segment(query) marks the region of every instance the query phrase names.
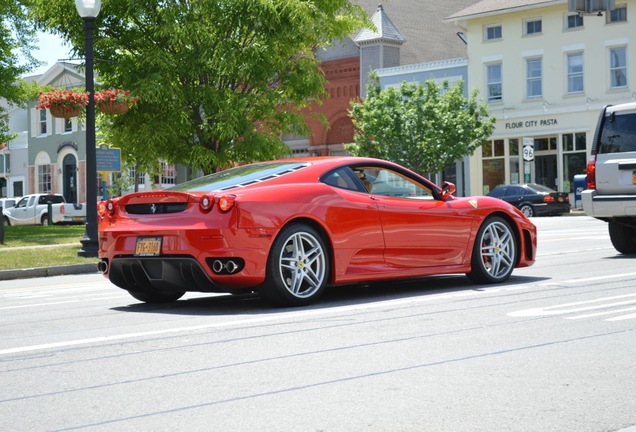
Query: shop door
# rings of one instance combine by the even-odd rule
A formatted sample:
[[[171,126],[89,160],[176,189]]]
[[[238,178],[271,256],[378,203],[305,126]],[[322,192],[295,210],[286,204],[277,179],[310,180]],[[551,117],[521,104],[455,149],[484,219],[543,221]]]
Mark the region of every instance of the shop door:
[[[555,190],[557,190],[557,156],[550,154],[551,155],[536,156],[535,161],[535,182]]]

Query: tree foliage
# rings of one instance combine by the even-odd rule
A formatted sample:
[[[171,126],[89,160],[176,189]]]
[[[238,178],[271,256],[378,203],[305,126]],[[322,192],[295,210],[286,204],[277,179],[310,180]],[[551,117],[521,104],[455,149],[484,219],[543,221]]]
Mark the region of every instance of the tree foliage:
[[[10,105],[22,105],[33,95],[32,86],[27,85],[24,81],[20,80],[20,76],[32,70],[38,63],[30,54],[34,41],[34,30],[26,22],[24,8],[13,0],[0,0],[0,98],[4,98]],[[0,143],[5,143],[14,137],[9,131],[6,107],[0,106]]]
[[[423,84],[403,82],[399,88],[392,87],[382,90],[375,75],[367,87],[367,95],[364,101],[353,101],[350,113],[355,128],[354,143],[345,147],[355,156],[368,156],[393,161],[422,174],[435,173],[465,156],[472,154],[476,148],[482,145],[483,140],[488,139],[494,130],[495,118],[489,116],[487,105],[477,100],[477,89],[473,90],[469,98],[464,97],[464,86],[462,80],[451,86],[446,80],[438,87],[432,79]]]
[[[101,10],[95,22],[94,50],[97,88],[125,88],[140,99],[138,105],[125,114],[102,120],[100,132],[110,144],[121,148],[123,157],[130,155],[140,169],[156,166],[157,157],[173,163],[182,163],[207,172],[228,164],[273,158],[289,152],[279,135],[291,131],[309,132],[300,111],[308,102],[323,95],[325,78],[314,55],[314,49],[346,36],[369,22],[363,9],[344,0],[103,0]],[[20,0],[28,5],[33,19],[42,27],[61,35],[83,56],[85,32],[72,0]]]

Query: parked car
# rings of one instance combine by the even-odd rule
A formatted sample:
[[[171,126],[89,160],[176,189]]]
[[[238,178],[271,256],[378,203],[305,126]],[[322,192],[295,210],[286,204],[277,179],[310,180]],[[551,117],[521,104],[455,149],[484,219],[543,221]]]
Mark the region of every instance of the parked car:
[[[21,199],[19,198],[0,198],[0,206],[2,209],[3,210],[14,206],[17,200]]]
[[[522,213],[528,217],[548,215],[560,215],[569,213],[571,209],[569,201],[569,195],[564,192],[558,192],[545,186],[534,183],[529,183],[525,184],[519,184],[498,186],[488,193],[488,196],[495,197],[507,202],[518,208]]]
[[[396,164],[371,158],[333,157],[290,159],[258,163],[229,169],[181,184],[170,189],[128,194],[99,204],[99,268],[110,281],[143,302],[170,302],[179,299],[186,291],[247,293],[256,291],[273,304],[287,306],[306,305],[317,300],[327,285],[455,273],[464,273],[476,283],[497,283],[507,280],[515,267],[526,267],[535,263],[536,229],[530,220],[508,203],[489,197],[457,198],[453,196],[455,186],[447,182],[440,188],[425,178]],[[380,182],[378,189],[365,187],[365,180]],[[397,190],[409,192],[395,197]]]
[[[47,225],[49,222],[49,203],[51,203],[51,219],[54,224],[81,224],[86,222],[86,210],[85,205],[79,204],[72,204],[66,203],[63,195],[51,194],[30,194],[24,196],[11,207],[2,210],[3,222],[6,225]]]
[[[590,161],[587,168],[587,189],[580,194],[584,211],[588,215],[607,222],[610,239],[616,250],[624,254],[636,254],[636,102],[611,106],[606,106],[601,111],[593,141]]]

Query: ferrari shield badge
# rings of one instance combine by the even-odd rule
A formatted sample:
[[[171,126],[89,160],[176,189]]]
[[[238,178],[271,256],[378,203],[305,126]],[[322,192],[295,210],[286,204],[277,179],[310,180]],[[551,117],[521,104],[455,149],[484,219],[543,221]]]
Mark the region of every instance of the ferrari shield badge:
[[[474,199],[472,199],[468,201],[471,206],[475,208],[479,207],[478,206],[478,201]]]

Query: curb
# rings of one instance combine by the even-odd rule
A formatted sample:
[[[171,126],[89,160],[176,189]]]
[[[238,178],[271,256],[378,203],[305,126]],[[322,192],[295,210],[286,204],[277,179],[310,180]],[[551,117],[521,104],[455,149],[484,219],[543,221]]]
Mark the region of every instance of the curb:
[[[7,280],[55,276],[92,273],[98,273],[96,262],[91,264],[81,264],[55,267],[33,268],[9,270],[0,271],[0,281]]]

